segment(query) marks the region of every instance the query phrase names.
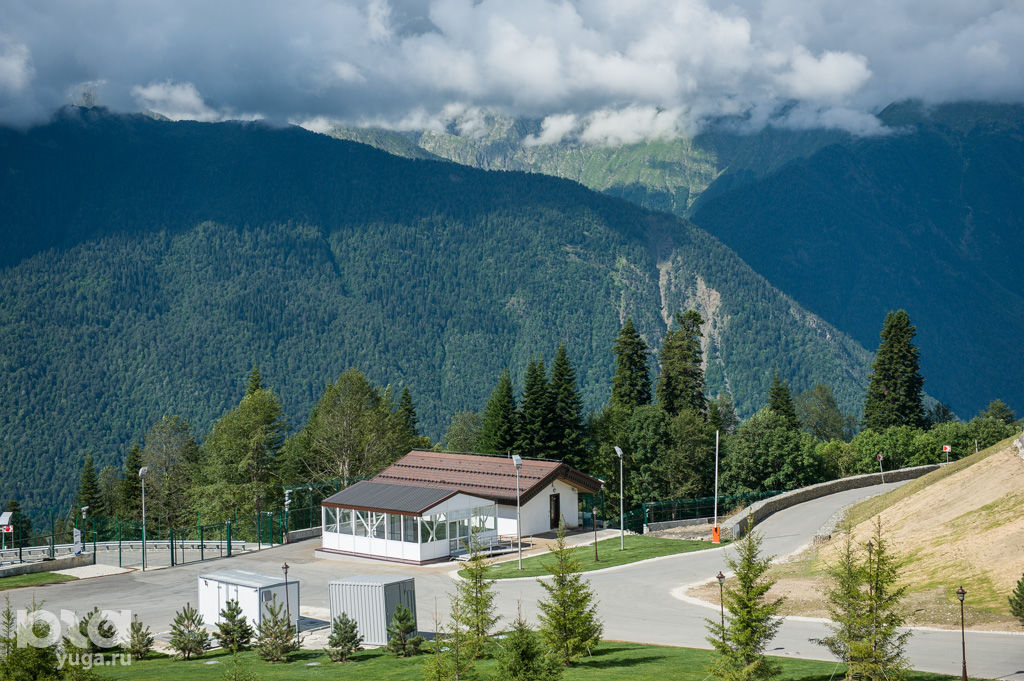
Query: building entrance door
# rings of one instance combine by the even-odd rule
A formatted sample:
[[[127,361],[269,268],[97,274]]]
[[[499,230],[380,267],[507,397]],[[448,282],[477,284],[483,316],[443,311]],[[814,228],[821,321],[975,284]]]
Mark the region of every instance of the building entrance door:
[[[549,505],[550,511],[550,529],[556,529],[559,527],[560,517],[560,494],[557,493],[550,495],[550,501]]]

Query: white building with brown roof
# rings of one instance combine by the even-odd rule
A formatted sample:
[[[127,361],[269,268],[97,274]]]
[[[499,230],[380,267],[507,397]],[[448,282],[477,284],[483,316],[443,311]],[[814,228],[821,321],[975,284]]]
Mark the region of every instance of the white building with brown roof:
[[[405,562],[422,563],[445,559],[461,549],[471,534],[483,540],[498,536],[517,537],[516,515],[517,471],[510,457],[419,451],[414,450],[370,480],[359,482],[322,501],[323,525],[322,550]],[[518,476],[521,528],[524,537],[556,529],[560,523],[569,529],[578,526],[578,493],[598,493],[604,483],[557,460],[523,460]]]

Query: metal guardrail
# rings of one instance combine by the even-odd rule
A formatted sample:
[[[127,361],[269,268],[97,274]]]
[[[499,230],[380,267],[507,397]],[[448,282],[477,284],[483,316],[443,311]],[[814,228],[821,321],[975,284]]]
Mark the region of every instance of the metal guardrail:
[[[21,547],[19,560],[19,549],[8,549],[0,552],[0,562],[29,562],[33,559],[40,560],[51,557],[51,545]],[[115,541],[99,542],[83,542],[81,552],[92,554],[94,547],[96,551],[112,552],[120,550],[141,551],[143,542],[139,540],[123,540],[119,542]],[[227,548],[228,541],[218,540],[174,540],[174,550],[208,550],[215,551]],[[146,540],[146,551],[157,550],[171,551],[170,540]],[[53,556],[74,555],[75,544],[57,544],[52,547]],[[246,552],[248,546],[256,543],[242,540],[231,540],[230,545],[232,553],[236,551]]]

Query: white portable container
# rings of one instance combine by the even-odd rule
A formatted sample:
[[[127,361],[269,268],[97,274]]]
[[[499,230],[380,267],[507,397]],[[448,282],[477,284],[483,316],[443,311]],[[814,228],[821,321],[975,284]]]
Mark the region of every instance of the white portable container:
[[[299,597],[299,583],[295,580],[288,580],[286,593],[285,580],[281,577],[273,577],[245,570],[232,569],[198,576],[198,592],[199,612],[207,626],[214,626],[220,619],[220,611],[226,607],[227,600],[237,600],[243,613],[254,628],[258,627],[264,617],[268,616],[267,606],[275,598],[289,614],[293,626],[297,626],[300,606]]]
[[[414,579],[384,576],[361,575],[329,582],[330,613],[332,621],[343,612],[356,621],[360,635],[366,645],[386,645],[388,641],[387,628],[399,603],[409,608],[416,618],[416,608]]]

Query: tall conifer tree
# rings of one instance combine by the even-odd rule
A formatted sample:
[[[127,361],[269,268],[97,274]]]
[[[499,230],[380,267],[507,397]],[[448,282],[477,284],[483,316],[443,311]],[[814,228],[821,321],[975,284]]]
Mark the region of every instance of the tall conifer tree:
[[[520,413],[518,437],[516,451],[523,456],[543,458],[554,454],[552,431],[553,404],[552,393],[543,359],[529,362],[526,372]]]
[[[560,344],[551,368],[551,387],[553,406],[553,431],[555,456],[577,469],[587,470],[585,433],[583,422],[583,408],[582,399],[577,387],[575,372],[569,359],[564,345]]]
[[[631,318],[627,318],[613,347],[616,360],[616,369],[612,383],[611,405],[616,408],[631,411],[639,406],[649,404],[651,400],[651,385],[647,363],[649,350],[646,344],[637,331]]]
[[[904,309],[887,313],[881,333],[881,341],[872,370],[864,407],[863,426],[879,432],[891,426],[907,425],[913,427],[923,426],[924,414],[922,401],[923,379],[919,370],[919,349],[912,343],[916,330]]]
[[[503,454],[516,448],[519,417],[509,372],[506,368],[499,378],[497,385],[491,395],[485,410],[478,445],[481,453]]]
[[[88,515],[93,516],[105,515],[105,510],[103,506],[103,499],[99,485],[97,475],[91,454],[87,454],[83,462],[77,499],[78,508],[89,506]]]
[[[768,406],[780,416],[782,417],[790,429],[795,430],[799,430],[801,425],[797,417],[791,393],[787,383],[780,378],[777,371],[773,377],[773,381],[769,393]]]
[[[143,465],[142,449],[134,442],[125,459],[120,487],[120,495],[117,514],[124,518],[141,520],[141,481],[138,474]]]
[[[686,407],[703,416],[707,411],[707,403],[704,393],[704,375],[702,363],[702,351],[700,340],[703,335],[700,328],[704,321],[698,312],[688,309],[684,315],[675,314],[673,326],[665,336],[660,357],[661,370],[656,391],[658,403],[670,416],[675,416]]]

